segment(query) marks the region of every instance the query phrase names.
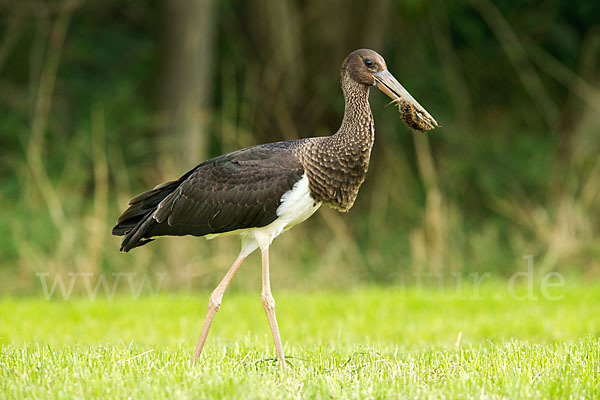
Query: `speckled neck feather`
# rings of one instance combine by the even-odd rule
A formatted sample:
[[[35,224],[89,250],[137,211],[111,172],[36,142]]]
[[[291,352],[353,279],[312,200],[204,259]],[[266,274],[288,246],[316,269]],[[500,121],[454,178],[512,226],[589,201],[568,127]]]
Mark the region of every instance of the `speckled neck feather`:
[[[333,136],[313,138],[303,141],[295,151],[304,166],[309,182],[309,188],[313,198],[341,211],[348,211],[354,203],[360,186],[365,179],[369,163],[371,150],[374,142],[374,122],[368,100],[369,92],[369,86],[355,82],[347,73],[343,71],[341,81],[345,99],[345,113],[339,130]]]

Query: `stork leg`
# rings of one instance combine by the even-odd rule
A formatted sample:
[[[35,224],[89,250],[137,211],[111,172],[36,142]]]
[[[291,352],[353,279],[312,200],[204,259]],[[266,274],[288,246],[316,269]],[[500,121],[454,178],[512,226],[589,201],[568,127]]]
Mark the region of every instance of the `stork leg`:
[[[266,248],[262,249],[262,289],[261,298],[270,326],[275,344],[277,355],[280,362],[285,373],[286,370],[286,363],[284,357],[282,345],[275,313],[275,301],[272,295],[270,285],[269,262],[269,251],[267,246]]]
[[[243,249],[240,254],[219,284],[211,294],[209,299],[208,308],[199,340],[195,349],[193,363],[195,364],[197,360],[200,356],[206,340],[211,324],[216,313],[219,309],[222,301],[222,299],[227,287],[240,266],[247,256],[247,254]]]

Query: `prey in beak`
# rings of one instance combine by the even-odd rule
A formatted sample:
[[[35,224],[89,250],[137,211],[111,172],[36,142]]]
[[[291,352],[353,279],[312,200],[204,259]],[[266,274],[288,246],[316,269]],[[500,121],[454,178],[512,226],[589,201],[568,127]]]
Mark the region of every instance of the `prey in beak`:
[[[375,86],[380,90],[391,98],[394,103],[398,104],[399,109],[402,118],[406,125],[412,129],[424,132],[431,130],[439,126],[437,122],[410,94],[394,77],[387,69],[377,72],[372,72],[371,74],[375,80]]]

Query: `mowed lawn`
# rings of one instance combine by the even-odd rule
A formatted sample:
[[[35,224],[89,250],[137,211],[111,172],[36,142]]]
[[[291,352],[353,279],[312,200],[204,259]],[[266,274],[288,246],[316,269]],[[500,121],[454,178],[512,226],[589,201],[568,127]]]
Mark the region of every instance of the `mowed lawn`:
[[[564,287],[551,287],[552,297],[563,297],[552,301],[536,290],[536,299],[514,299],[502,283],[488,283],[477,289],[463,286],[459,291],[410,288],[364,288],[332,292],[292,292],[275,290],[278,318],[289,368],[287,375],[279,368],[259,293],[228,292],[211,330],[201,362],[195,367],[190,366],[191,354],[202,325],[208,294],[160,294],[156,296],[100,298],[57,299],[0,297],[0,398],[89,398],[100,396],[115,398],[391,398],[600,398],[600,284],[577,284],[568,279]],[[519,295],[525,295],[528,288],[522,287]]]

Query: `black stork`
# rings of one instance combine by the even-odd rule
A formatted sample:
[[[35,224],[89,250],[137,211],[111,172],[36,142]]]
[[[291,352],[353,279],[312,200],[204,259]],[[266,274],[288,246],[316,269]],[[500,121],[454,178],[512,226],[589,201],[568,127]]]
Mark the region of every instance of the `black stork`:
[[[341,84],[345,100],[345,113],[339,130],[331,136],[310,138],[258,145],[240,150],[203,162],[176,180],[163,183],[131,199],[112,231],[113,235],[124,235],[120,250],[125,252],[148,243],[160,236],[185,235],[204,236],[208,239],[225,234],[239,234],[242,240],[241,252],[222,280],[210,296],[207,313],[194,354],[194,362],[200,355],[213,319],[221,304],[225,290],[245,258],[259,247],[262,253],[262,288],[261,299],[272,331],[278,358],[284,370],[286,365],[275,313],[275,301],[271,293],[269,273],[269,246],[275,237],[307,219],[324,203],[340,211],[348,211],[352,206],[367,172],[374,139],[374,122],[368,100],[370,87],[377,87],[398,104],[402,119],[411,129],[427,131],[439,126],[435,120],[404,88],[388,71],[384,59],[373,50],[359,49],[349,54],[341,66]]]

